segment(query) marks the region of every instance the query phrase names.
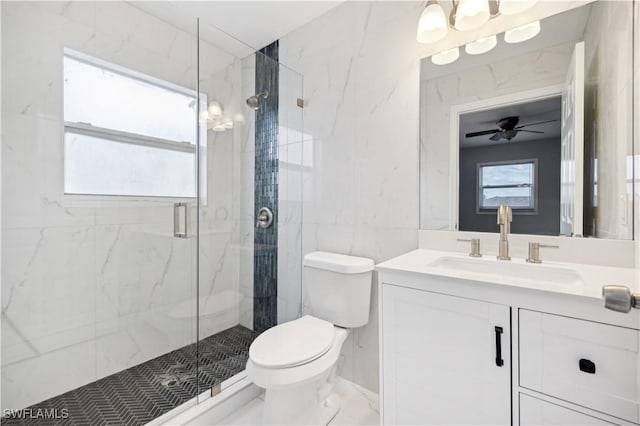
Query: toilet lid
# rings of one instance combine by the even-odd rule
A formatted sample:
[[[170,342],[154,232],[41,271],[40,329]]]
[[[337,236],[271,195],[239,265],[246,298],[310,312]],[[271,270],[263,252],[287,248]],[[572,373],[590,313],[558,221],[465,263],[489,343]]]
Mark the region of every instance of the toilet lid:
[[[307,315],[299,319],[278,325],[269,329],[256,338],[250,347],[249,354],[251,360],[254,364],[266,368],[285,368],[305,364],[314,360],[325,354],[333,344],[335,334],[333,324],[323,320]]]

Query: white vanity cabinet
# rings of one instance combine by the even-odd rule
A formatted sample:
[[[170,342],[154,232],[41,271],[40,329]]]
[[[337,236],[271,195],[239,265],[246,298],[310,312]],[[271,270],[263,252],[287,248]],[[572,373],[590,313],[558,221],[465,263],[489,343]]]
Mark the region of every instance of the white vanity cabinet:
[[[384,425],[420,424],[425,425],[465,424],[526,425],[640,425],[640,309],[623,314],[605,309],[601,297],[601,285],[588,280],[630,283],[637,286],[635,271],[582,265],[581,283],[553,285],[536,282],[531,284],[518,276],[492,275],[437,268],[440,253],[419,250],[377,266],[379,281],[380,334],[381,420]],[[572,266],[547,262],[547,269],[556,268],[561,272]],[[501,265],[487,258],[487,264],[496,268]],[[514,261],[513,266],[536,268]]]
[[[511,312],[508,306],[391,285],[382,285],[382,348],[384,392],[383,423],[388,425],[403,424],[511,424],[511,329]]]

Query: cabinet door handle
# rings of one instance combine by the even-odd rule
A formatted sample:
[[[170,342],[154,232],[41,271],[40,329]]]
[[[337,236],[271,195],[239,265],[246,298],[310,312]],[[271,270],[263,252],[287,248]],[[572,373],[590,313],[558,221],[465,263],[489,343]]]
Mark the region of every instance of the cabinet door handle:
[[[583,358],[579,360],[579,367],[580,371],[590,374],[595,374],[596,372],[596,364],[591,361]]]
[[[496,364],[498,367],[502,367],[504,364],[504,360],[502,359],[501,336],[503,332],[503,328],[496,325],[494,329],[495,331],[496,356],[495,360]]]

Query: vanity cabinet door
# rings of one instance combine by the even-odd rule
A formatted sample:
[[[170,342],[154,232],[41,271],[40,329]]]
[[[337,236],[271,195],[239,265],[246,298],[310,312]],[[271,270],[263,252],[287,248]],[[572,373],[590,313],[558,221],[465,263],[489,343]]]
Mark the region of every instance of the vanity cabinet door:
[[[382,289],[381,332],[382,360],[382,422],[387,425],[404,424],[511,424],[511,407],[510,310],[508,306],[383,284]]]

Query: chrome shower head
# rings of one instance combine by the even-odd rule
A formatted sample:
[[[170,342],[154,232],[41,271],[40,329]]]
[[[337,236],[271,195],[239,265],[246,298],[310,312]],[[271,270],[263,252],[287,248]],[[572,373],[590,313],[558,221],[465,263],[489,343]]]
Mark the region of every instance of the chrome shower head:
[[[266,90],[250,97],[246,100],[247,105],[251,108],[255,110],[259,109],[259,101],[261,97],[264,99],[268,98],[269,92]]]

